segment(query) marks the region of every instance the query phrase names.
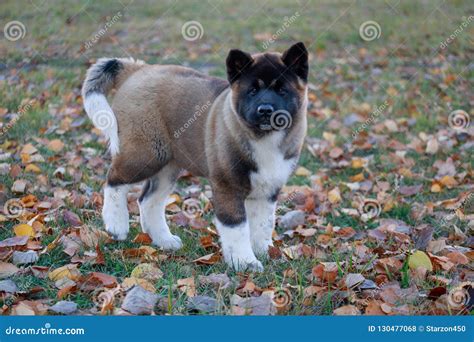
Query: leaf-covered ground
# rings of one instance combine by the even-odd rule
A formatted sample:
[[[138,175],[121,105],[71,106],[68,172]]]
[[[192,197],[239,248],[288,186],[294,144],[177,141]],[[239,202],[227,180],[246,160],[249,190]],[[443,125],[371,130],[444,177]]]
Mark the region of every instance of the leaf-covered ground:
[[[468,1],[443,2],[381,1],[367,3],[353,2],[229,1],[174,1],[117,3],[61,1],[33,2],[27,6],[15,1],[3,1],[0,7],[4,35],[0,41],[0,207],[0,304],[4,315],[63,314],[292,314],[300,315],[363,314],[389,315],[400,314],[467,315],[472,308],[474,204],[474,138],[473,51],[474,5]],[[103,137],[83,113],[80,90],[86,68],[99,56],[131,56],[151,62],[189,65],[209,74],[224,76],[224,60],[229,49],[236,47],[250,51],[283,50],[300,39],[309,47],[311,60],[309,130],[299,169],[280,194],[274,243],[263,273],[234,273],[220,259],[217,233],[213,224],[212,195],[206,181],[184,173],[166,208],[172,231],[183,239],[184,249],[171,254],[150,246],[148,237],[140,232],[136,199],[141,189],[138,184],[129,195],[131,234],[126,242],[113,242],[102,229],[100,214],[103,201],[101,190],[110,160]],[[361,24],[374,20],[380,26],[374,37],[362,37]],[[184,23],[199,21],[197,37],[185,37]],[[4,28],[13,21],[19,21],[19,35]]]

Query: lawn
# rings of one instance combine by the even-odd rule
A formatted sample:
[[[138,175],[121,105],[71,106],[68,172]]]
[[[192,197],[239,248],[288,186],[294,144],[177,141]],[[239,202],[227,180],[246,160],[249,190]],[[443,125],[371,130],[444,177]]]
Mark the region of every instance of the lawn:
[[[0,5],[0,23],[4,33],[0,41],[0,225],[0,299],[3,315],[38,314],[233,314],[330,315],[350,314],[455,315],[471,313],[474,247],[474,137],[473,116],[474,4],[469,1],[247,1],[49,1],[6,1]],[[310,53],[308,135],[299,166],[279,197],[274,243],[263,273],[235,273],[220,258],[217,232],[213,225],[212,195],[206,181],[184,173],[166,209],[173,233],[180,236],[185,246],[174,254],[154,248],[140,231],[136,200],[141,190],[138,184],[129,195],[131,231],[127,242],[113,242],[104,231],[100,213],[103,201],[101,190],[110,160],[105,139],[83,112],[80,89],[88,66],[101,56],[134,57],[153,63],[186,65],[215,76],[225,77],[225,58],[231,47],[253,52],[269,50],[283,51],[296,41],[304,41]],[[191,214],[184,209],[190,198],[196,198],[199,209]],[[304,217],[303,222],[289,217]]]

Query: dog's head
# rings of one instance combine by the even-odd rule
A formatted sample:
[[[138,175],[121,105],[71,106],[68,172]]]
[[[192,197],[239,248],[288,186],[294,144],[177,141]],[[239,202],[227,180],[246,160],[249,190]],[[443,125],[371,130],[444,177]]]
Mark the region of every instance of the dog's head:
[[[305,112],[301,110],[306,104],[306,89],[308,74],[308,53],[304,44],[300,42],[292,46],[282,54],[276,53],[264,53],[252,55],[240,50],[231,50],[226,61],[228,79],[231,85],[233,107],[239,118],[251,129],[260,133],[270,132],[276,130],[289,129],[300,113]]]

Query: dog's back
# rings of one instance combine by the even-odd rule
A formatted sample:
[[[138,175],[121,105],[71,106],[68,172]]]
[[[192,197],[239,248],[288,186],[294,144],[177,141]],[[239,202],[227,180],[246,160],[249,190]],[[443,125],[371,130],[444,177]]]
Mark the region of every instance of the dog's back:
[[[205,75],[189,68],[172,65],[150,65],[132,60],[116,59],[101,60],[90,69],[83,88],[86,110],[96,126],[104,131],[109,139],[112,154],[117,156],[116,163],[148,166],[149,172],[142,172],[145,179],[151,172],[156,172],[174,156],[182,163],[187,165],[187,169],[196,175],[207,176],[207,167],[203,151],[206,117],[215,99],[229,85],[226,80]],[[117,89],[110,109],[107,108],[105,96],[113,88]],[[133,169],[132,165],[128,167],[117,167],[121,169]],[[120,178],[131,178],[121,173]],[[88,109],[95,105],[99,110]],[[134,157],[122,158],[121,154]],[[105,121],[105,125],[100,126],[100,121]],[[141,181],[140,176],[133,181]],[[187,130],[192,124],[193,130]],[[181,153],[173,153],[178,149]],[[178,110],[182,115],[177,115]]]

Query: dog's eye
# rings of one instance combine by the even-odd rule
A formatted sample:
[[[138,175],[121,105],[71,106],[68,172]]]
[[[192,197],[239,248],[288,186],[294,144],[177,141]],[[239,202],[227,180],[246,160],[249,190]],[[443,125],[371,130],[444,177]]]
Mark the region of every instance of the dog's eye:
[[[255,96],[258,92],[258,88],[254,87],[253,87],[249,90],[249,94],[253,96]]]
[[[287,94],[287,90],[283,87],[278,87],[280,88],[276,88],[278,89],[276,90],[279,95],[283,95],[282,96]]]

